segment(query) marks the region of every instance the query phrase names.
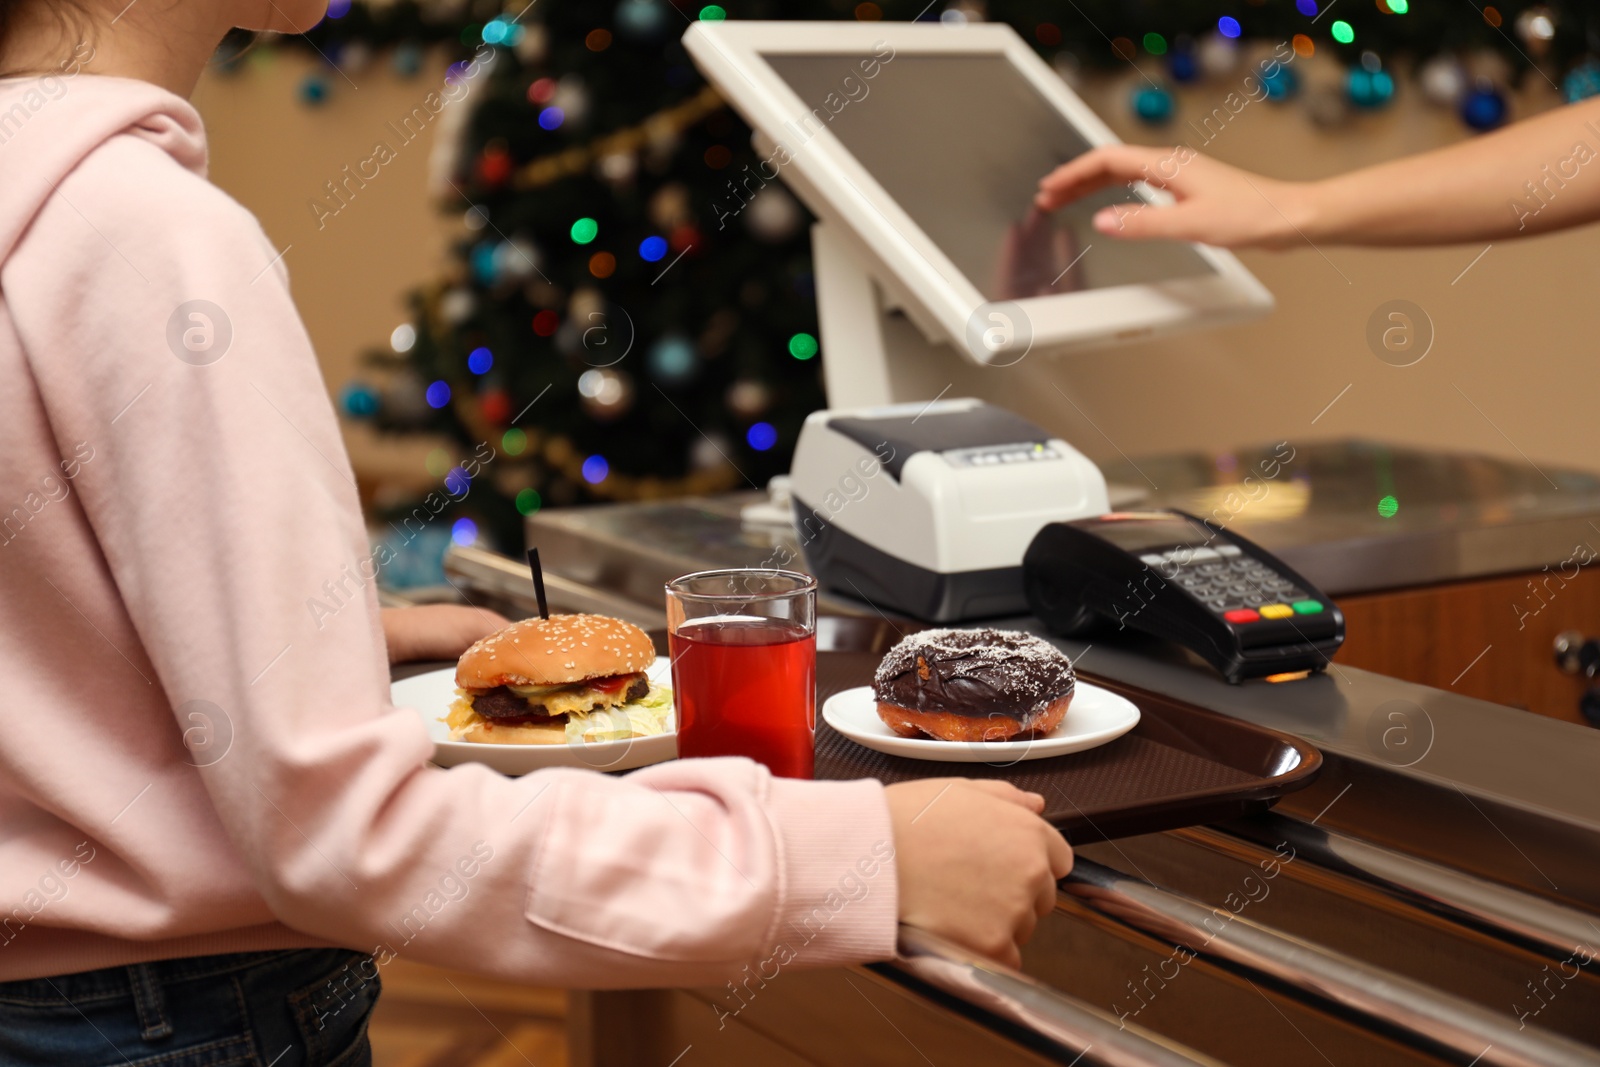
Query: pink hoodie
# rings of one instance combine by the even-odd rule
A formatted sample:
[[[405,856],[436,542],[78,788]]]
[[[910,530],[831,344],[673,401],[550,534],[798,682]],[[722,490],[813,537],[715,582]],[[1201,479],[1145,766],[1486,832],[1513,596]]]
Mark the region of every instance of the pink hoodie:
[[[617,777],[562,769],[510,780],[477,765],[438,770],[420,716],[389,704],[385,649],[372,587],[330,617],[306,606],[369,555],[352,474],[314,356],[291,299],[283,260],[247,211],[205,180],[205,142],[199,117],[186,101],[146,83],[81,74],[69,79],[0,80],[0,583],[0,981],[176,956],[334,944],[543,984],[607,987],[721,982],[749,963],[770,979],[777,967],[866,961],[893,953],[897,894],[891,825],[880,785],[777,780],[750,760],[684,761]]]

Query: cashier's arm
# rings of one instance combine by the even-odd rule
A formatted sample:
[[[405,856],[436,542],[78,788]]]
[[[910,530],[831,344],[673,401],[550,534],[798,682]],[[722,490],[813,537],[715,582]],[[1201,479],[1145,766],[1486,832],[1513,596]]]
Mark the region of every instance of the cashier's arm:
[[[1600,220],[1600,102],[1599,98],[1550,111],[1492,133],[1435,150],[1313,182],[1287,182],[1260,176],[1214,161],[1186,146],[1163,148],[1121,145],[1096,148],[1042,178],[1035,204],[1046,211],[1101,188],[1141,180],[1168,191],[1177,202],[1163,206],[1120,205],[1103,209],[1094,217],[1097,230],[1117,237],[1183,239],[1224,247],[1284,248],[1303,243],[1401,246],[1492,240],[1542,233]]]

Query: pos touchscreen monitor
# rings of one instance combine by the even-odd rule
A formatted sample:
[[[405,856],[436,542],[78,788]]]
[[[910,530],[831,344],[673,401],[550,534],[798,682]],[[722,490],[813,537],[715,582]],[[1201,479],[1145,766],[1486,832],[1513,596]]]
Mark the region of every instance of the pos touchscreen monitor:
[[[1143,183],[1109,188],[1044,215],[1031,202],[1041,176],[1097,145],[1117,142],[1113,133],[1007,25],[982,24],[959,27],[925,23],[701,22],[689,29],[684,43],[706,76],[757,131],[760,164],[732,177],[726,201],[713,207],[724,226],[766,180],[782,180],[795,189],[826,226],[848,234],[851,252],[930,337],[956,347],[978,364],[1010,364],[1028,349],[1057,349],[1135,338],[1260,314],[1272,306],[1270,294],[1231,254],[1201,245],[1167,241],[1124,241],[1098,233],[1089,220],[1100,207],[1117,202],[1146,203],[1155,211],[1170,198]]]

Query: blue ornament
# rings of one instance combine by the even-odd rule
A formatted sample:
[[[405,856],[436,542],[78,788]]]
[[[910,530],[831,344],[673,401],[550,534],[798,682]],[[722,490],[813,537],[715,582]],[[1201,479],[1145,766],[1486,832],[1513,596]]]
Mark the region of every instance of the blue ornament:
[[[1460,110],[1462,121],[1473,130],[1483,132],[1496,128],[1505,121],[1508,109],[1506,98],[1492,83],[1481,82],[1463,98]]]
[[[364,382],[355,381],[349,383],[341,390],[339,400],[341,408],[349,418],[358,420],[370,418],[377,414],[380,404],[378,393]]]
[[[494,285],[500,275],[501,257],[497,256],[496,242],[483,241],[473,247],[469,259],[474,278],[482,285],[489,286]]]
[[[1391,75],[1381,70],[1374,71],[1358,67],[1348,72],[1346,80],[1346,93],[1352,105],[1366,109],[1376,109],[1388,105],[1393,99],[1395,92],[1395,84]]]
[[[1199,75],[1199,69],[1196,57],[1191,47],[1176,46],[1167,54],[1167,70],[1175,82],[1186,83],[1195,81]]]
[[[647,356],[647,362],[651,373],[658,379],[669,384],[682,383],[693,377],[698,367],[692,343],[681,334],[670,334],[663,337],[652,346]]]
[[[1274,73],[1262,75],[1261,82],[1269,101],[1279,102],[1291,99],[1299,92],[1299,77],[1290,67],[1280,65]]]
[[[1166,123],[1172,118],[1175,108],[1175,103],[1171,93],[1163,87],[1155,86],[1145,86],[1137,89],[1133,94],[1132,105],[1135,114],[1141,121],[1151,125],[1158,125]]]
[[[746,434],[746,439],[751,448],[757,451],[768,451],[777,443],[778,435],[776,430],[771,424],[764,422],[758,422],[750,426]]]
[[[423,50],[419,45],[413,42],[404,42],[396,47],[392,61],[394,69],[400,76],[407,78],[417,75],[420,71],[423,59]]]
[[[298,94],[302,102],[310,106],[319,106],[326,102],[330,92],[331,87],[326,77],[320,73],[313,73],[306,76],[302,81],[298,89]]]
[[[646,39],[656,36],[667,24],[667,9],[659,0],[622,0],[614,13],[618,30],[627,36],[639,39]]]
[[[1562,89],[1567,103],[1574,103],[1600,94],[1600,60],[1591,58],[1569,71],[1563,80]]]

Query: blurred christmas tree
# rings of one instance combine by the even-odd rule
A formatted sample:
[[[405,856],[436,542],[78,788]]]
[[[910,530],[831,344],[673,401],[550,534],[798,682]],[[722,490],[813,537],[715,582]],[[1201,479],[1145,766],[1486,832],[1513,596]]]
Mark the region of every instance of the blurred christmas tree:
[[[1396,54],[1414,59],[1423,93],[1479,129],[1497,125],[1507,114],[1500,81],[1531,70],[1565,83],[1570,97],[1600,92],[1595,16],[1579,3],[1411,12],[1406,0],[1386,0],[1321,19],[1332,0],[1245,0],[1238,8],[1212,0],[1046,2],[752,0],[723,7],[684,0],[546,0],[499,9],[500,0],[355,5],[338,0],[328,19],[304,39],[328,59],[396,44],[395,69],[415,71],[417,44],[454,39],[465,57],[454,70],[457,117],[466,117],[450,180],[447,209],[463,212],[466,229],[449,276],[414,297],[415,323],[396,330],[392,350],[372,354],[382,385],[352,385],[343,396],[346,412],[394,431],[445,432],[463,456],[489,454],[456,528],[459,541],[483,535],[507,550],[521,545],[520,518],[548,504],[652,498],[757,487],[784,470],[804,416],[823,405],[806,212],[780,184],[760,178],[748,128],[701,80],[678,40],[694,18],[1008,21],[1070,80],[1098,70],[1143,72],[1129,107],[1155,126],[1173,119],[1176,86],[1231,75],[1243,43],[1292,42],[1297,56],[1327,48],[1349,71],[1349,85],[1305,96],[1306,113],[1327,127],[1390,102],[1396,84],[1385,68]],[[1464,61],[1474,54],[1506,56],[1498,76],[1484,79]],[[441,457],[434,475],[459,488],[471,472]],[[1297,95],[1290,71],[1266,87],[1274,101]],[[313,105],[339,86],[332,80],[306,86],[301,97]]]
[[[714,10],[683,12],[663,0],[624,0],[600,20],[592,4],[546,0],[519,21],[513,12],[466,29],[496,48],[489,69],[470,73],[472,106],[453,182],[468,230],[452,276],[414,298],[416,321],[387,358],[412,402],[392,405],[393,381],[378,405],[360,394],[345,397],[347,410],[370,411],[382,427],[447,431],[468,453],[485,441],[499,452],[483,474],[495,491],[470,497],[480,530],[507,547],[519,542],[518,519],[547,504],[662,497],[756,487],[785,469],[803,417],[822,405],[806,212],[781,185],[757,180],[749,130],[699,78],[678,41],[690,18],[715,16]],[[839,7],[826,3],[786,4],[784,15],[840,17]]]

